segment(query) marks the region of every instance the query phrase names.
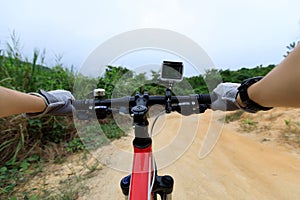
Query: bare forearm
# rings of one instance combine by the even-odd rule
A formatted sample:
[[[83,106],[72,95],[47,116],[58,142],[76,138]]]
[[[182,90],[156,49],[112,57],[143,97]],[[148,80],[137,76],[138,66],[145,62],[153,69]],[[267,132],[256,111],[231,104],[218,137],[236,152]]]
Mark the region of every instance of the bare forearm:
[[[0,86],[0,117],[3,117],[15,114],[28,113],[42,112],[46,107],[46,106],[43,99],[39,97],[20,92],[6,88]]]
[[[254,84],[248,88],[248,92],[250,99],[263,106],[268,107],[300,107],[300,45],[298,45],[283,61],[269,73],[260,81]]]

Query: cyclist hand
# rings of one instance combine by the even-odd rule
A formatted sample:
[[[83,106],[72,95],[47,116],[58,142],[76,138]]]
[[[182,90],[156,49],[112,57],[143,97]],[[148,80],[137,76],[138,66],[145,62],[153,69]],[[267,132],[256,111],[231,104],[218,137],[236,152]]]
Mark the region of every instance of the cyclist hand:
[[[29,93],[29,94],[41,97],[44,101],[46,105],[46,109],[42,112],[38,113],[26,113],[25,116],[29,118],[34,117],[41,117],[46,115],[59,116],[72,115],[73,108],[72,103],[73,99],[74,101],[75,99],[71,93],[71,92],[64,90],[55,90],[47,92],[43,90],[39,90],[39,92],[37,93]]]
[[[241,85],[237,83],[221,83],[213,90],[212,95],[212,100],[211,109],[214,110],[231,111],[235,110],[240,109],[240,108],[237,102],[236,103],[236,98],[238,90],[236,89]]]

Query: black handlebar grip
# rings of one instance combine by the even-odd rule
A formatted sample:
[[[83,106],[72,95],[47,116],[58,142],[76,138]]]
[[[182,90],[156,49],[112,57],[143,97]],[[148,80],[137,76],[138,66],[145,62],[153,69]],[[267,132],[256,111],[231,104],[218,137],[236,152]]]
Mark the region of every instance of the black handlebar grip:
[[[211,104],[211,95],[209,94],[199,94],[198,99],[198,103],[201,104]]]
[[[90,106],[94,106],[94,100],[92,99],[87,99],[83,100],[78,100],[72,101],[72,104],[76,110],[88,110]]]

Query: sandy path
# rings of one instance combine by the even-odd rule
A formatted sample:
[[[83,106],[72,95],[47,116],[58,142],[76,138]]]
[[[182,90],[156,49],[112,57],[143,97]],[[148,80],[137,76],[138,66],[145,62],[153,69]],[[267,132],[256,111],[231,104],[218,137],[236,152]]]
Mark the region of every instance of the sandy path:
[[[206,130],[210,123],[210,112],[204,114],[199,122],[200,128],[190,148],[177,160],[167,167],[160,170],[159,174],[169,174],[173,176],[175,180],[175,185],[173,199],[218,199],[250,200],[277,199],[300,199],[300,160],[298,156],[271,145],[265,145],[240,134],[235,132],[230,126],[225,126],[222,131],[222,135],[214,149],[205,159],[199,159],[199,152],[201,143],[203,138],[200,132]],[[123,199],[119,186],[120,179],[127,174],[119,171],[108,168],[104,168],[97,177],[89,178],[85,184],[90,188],[90,191],[79,199]],[[154,148],[159,148],[161,144],[165,144],[170,141],[168,134],[172,133],[170,126],[175,130],[179,127],[178,119],[178,115],[171,114],[163,123],[165,135],[161,134],[154,136]],[[185,127],[187,132],[194,125],[197,120],[191,117]],[[129,142],[131,138],[116,142],[120,145],[127,146],[124,144]],[[124,148],[131,148],[129,146]]]

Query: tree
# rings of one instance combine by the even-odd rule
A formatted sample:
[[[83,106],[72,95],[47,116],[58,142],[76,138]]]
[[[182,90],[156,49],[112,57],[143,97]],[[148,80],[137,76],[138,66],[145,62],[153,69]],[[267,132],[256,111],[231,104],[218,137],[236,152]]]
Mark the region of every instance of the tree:
[[[105,72],[104,76],[99,78],[97,86],[99,88],[103,88],[106,90],[106,94],[109,99],[115,89],[115,87],[118,83],[119,87],[121,84],[119,84],[120,81],[125,82],[128,80],[133,78],[133,72],[126,68],[120,66],[118,67],[108,65],[105,71]]]
[[[206,70],[205,72],[204,79],[206,83],[207,87],[210,90],[208,91],[212,91],[215,87],[216,88],[217,85],[222,82],[222,80],[221,76],[219,72],[219,70],[215,69],[209,69],[211,70]]]

